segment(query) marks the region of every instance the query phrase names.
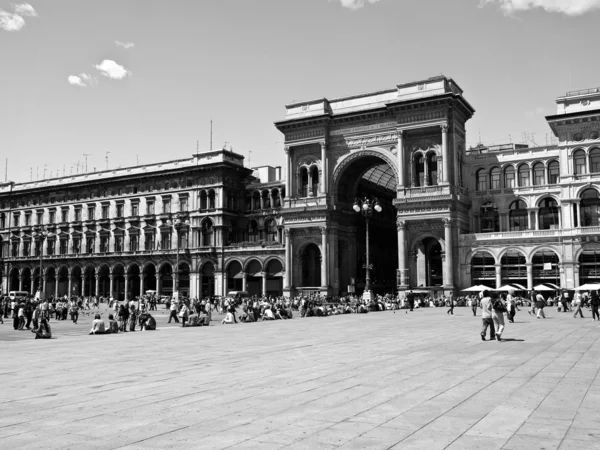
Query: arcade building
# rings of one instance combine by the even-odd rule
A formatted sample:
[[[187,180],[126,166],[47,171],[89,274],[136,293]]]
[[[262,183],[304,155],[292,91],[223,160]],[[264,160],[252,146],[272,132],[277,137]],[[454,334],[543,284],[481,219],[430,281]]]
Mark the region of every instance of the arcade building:
[[[569,289],[600,278],[600,88],[569,92],[556,99],[557,114],[545,117],[558,143],[541,147],[513,144],[465,148],[466,123],[475,112],[455,80],[439,76],[367,94],[335,99],[324,98],[287,105],[284,119],[274,124],[284,136],[285,167],[245,168],[243,156],[227,150],[212,150],[174,161],[23,183],[0,184],[0,233],[2,290],[35,291],[41,283],[47,294],[109,295],[123,300],[152,289],[165,296],[177,291],[192,297],[223,294],[235,289],[255,294],[278,295],[362,293],[366,286],[378,293],[421,288],[440,293],[456,292],[476,283],[496,287],[512,282],[529,289],[542,282]]]

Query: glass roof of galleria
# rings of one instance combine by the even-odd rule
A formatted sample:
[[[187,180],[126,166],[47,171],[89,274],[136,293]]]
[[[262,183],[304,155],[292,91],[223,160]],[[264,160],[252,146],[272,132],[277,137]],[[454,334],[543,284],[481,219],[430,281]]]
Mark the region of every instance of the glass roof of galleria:
[[[366,171],[362,178],[370,182],[378,185],[388,190],[395,191],[396,189],[396,178],[394,173],[391,167],[388,164],[384,163],[379,165],[374,166]]]

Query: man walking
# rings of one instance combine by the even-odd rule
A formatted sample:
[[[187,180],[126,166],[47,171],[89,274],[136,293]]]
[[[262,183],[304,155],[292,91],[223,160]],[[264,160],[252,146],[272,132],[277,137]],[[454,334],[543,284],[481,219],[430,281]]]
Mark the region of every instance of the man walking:
[[[600,316],[598,310],[599,310],[600,302],[600,298],[597,290],[595,290],[591,292],[591,301],[590,299],[593,318],[593,320],[597,320],[596,319],[600,321]]]
[[[483,298],[481,299],[482,317],[482,321],[481,338],[484,342],[486,339],[485,337],[488,327],[490,327],[490,340],[495,340],[495,331],[493,319],[492,314],[493,305],[492,304],[492,300],[490,296],[489,291],[485,290],[482,294]]]
[[[175,321],[175,323],[179,323],[179,320],[177,316],[177,302],[173,299],[172,301],[171,299],[170,310],[170,314],[169,318],[168,323],[171,323],[171,320],[174,319]]]
[[[476,316],[477,315],[478,301],[477,297],[476,297],[473,295],[472,295],[470,300],[471,304],[471,308],[474,316]]]
[[[577,298],[578,297],[575,297],[573,302],[573,306],[576,308],[575,312],[573,316],[575,319],[577,316],[578,313],[582,319],[583,318],[584,318],[582,311],[582,302],[581,297]]]
[[[450,294],[449,299],[449,308],[447,312],[447,314],[449,314],[453,315],[453,311],[455,306],[454,299],[452,294]]]

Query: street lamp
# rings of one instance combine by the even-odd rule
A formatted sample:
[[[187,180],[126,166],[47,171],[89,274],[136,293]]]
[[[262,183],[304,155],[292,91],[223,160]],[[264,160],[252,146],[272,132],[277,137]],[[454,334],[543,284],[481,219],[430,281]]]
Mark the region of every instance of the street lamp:
[[[371,300],[371,285],[370,272],[372,268],[372,264],[370,264],[369,245],[369,223],[374,212],[381,213],[382,208],[377,198],[370,199],[366,197],[362,199],[357,198],[354,203],[353,208],[356,213],[360,213],[365,217],[366,225],[366,262],[363,266],[366,270],[365,288],[363,292],[363,299],[367,300]]]
[[[34,229],[34,236],[38,238],[40,242],[39,251],[39,265],[40,279],[38,287],[39,295],[39,299],[42,300],[43,296],[43,248],[44,242],[47,237],[49,233],[45,227],[39,226]]]
[[[175,220],[167,219],[167,224],[173,227],[176,233],[177,238],[176,253],[176,268],[175,285],[173,291],[173,295],[174,299],[179,300],[179,260],[180,238],[180,232],[183,228],[187,228],[189,224],[186,215],[180,213],[176,215]]]

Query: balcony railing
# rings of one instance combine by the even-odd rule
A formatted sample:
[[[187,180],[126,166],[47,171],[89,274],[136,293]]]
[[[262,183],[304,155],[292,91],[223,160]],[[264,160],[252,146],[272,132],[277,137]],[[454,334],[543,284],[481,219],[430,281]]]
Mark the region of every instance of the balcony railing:
[[[565,229],[535,230],[517,231],[512,231],[485,233],[478,233],[463,235],[460,237],[466,242],[495,240],[514,239],[538,238],[551,237],[564,237],[586,235],[596,235],[600,234],[600,226],[593,226],[587,227]]]

